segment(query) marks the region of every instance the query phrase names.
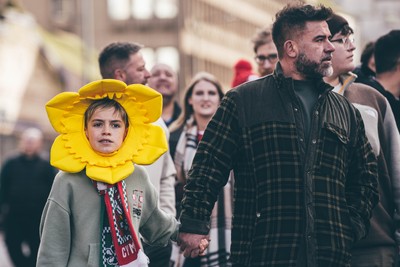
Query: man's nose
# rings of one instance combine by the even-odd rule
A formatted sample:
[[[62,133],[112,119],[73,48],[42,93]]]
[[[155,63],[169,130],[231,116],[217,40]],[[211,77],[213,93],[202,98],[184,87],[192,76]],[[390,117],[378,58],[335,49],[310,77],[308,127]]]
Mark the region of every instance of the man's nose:
[[[334,52],[335,50],[335,48],[333,44],[329,41],[328,40],[327,45],[325,48],[326,51],[330,53]]]
[[[266,68],[266,69],[271,67],[272,65],[272,64],[267,58],[265,61],[264,59],[263,67]]]

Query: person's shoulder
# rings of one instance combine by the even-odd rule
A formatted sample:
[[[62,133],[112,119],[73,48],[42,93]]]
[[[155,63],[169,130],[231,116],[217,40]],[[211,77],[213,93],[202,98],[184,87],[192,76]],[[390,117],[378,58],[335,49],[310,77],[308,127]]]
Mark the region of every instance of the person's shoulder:
[[[244,83],[232,89],[231,91],[246,92],[249,90],[259,89],[264,83],[268,82],[272,79],[274,79],[273,75],[267,75]]]
[[[4,164],[8,164],[14,162],[20,161],[23,157],[23,156],[24,155],[19,152],[14,151],[12,152],[7,155],[6,156],[5,161],[4,159]]]
[[[155,189],[150,180],[150,178],[148,172],[144,166],[136,165],[135,163],[134,168],[134,172],[128,176],[125,180],[129,188],[130,187],[135,187],[136,189],[141,188],[141,189],[146,191],[150,188],[151,188]]]
[[[90,179],[85,175],[84,170],[83,171],[76,173],[71,173],[63,171],[58,171],[53,181],[52,189],[52,193],[53,195],[62,196],[66,196],[71,195],[71,192],[76,191],[80,191],[85,190],[87,189],[89,184],[90,184]]]
[[[268,76],[261,77],[255,80],[244,83],[228,91],[226,94],[227,97],[235,99],[236,98],[243,100],[244,99],[252,99],[256,98],[259,99],[264,93],[266,88],[270,88],[271,82],[274,82],[274,78],[273,75],[266,75]]]
[[[349,87],[349,90],[346,90],[346,94],[347,93],[353,98],[366,103],[371,103],[375,102],[376,103],[380,106],[386,106],[387,102],[385,96],[383,95],[378,91],[374,88],[368,85],[361,83],[360,83],[354,82],[356,83],[352,83]]]
[[[354,108],[354,107],[350,100],[346,97],[333,91],[329,91],[327,95],[327,97],[337,103],[340,103],[340,105],[333,105],[330,107],[335,108],[344,107],[348,110],[353,110]]]
[[[145,182],[149,181],[149,176],[148,172],[144,166],[136,165],[135,163],[134,168],[134,172],[127,178],[134,179],[137,181],[145,181]]]
[[[375,89],[371,86],[363,83],[355,82],[351,84],[350,87],[351,88],[360,92],[364,93],[368,93],[369,95],[373,95],[377,97],[381,97],[383,98],[385,97],[381,94]]]
[[[59,170],[56,175],[55,177],[55,181],[58,181],[64,183],[68,183],[71,181],[80,180],[84,177],[83,170],[82,172],[74,173],[67,172],[60,170]]]

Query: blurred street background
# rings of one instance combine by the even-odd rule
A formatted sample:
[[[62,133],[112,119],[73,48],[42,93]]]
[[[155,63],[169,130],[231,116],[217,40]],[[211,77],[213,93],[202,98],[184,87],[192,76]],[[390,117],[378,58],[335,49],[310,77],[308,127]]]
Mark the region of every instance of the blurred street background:
[[[276,12],[291,1],[287,0],[79,0],[0,0],[0,167],[8,155],[17,149],[17,137],[26,127],[34,126],[44,130],[47,152],[56,135],[47,118],[44,107],[46,102],[58,93],[65,91],[76,91],[86,83],[100,78],[97,61],[99,51],[113,41],[130,41],[144,44],[143,52],[148,70],[156,63],[167,63],[177,71],[179,79],[179,92],[183,91],[195,72],[204,71],[212,73],[221,81],[225,90],[229,90],[235,62],[240,59],[248,59],[256,69],[251,39],[257,30],[271,25]],[[324,0],[322,1],[303,1],[312,4],[322,3],[347,18],[355,33],[357,50],[355,60],[357,64],[364,45],[393,29],[400,29],[400,0]],[[0,230],[0,267],[11,267],[3,241],[3,236]]]

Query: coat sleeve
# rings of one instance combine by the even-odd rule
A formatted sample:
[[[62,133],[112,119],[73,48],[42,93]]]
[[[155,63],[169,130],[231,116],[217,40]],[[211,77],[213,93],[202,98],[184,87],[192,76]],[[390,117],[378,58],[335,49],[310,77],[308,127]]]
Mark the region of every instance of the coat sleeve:
[[[38,253],[37,266],[45,267],[48,266],[67,266],[70,252],[71,244],[70,214],[67,210],[51,199],[48,199],[43,212],[39,230],[41,242]]]
[[[358,110],[356,110],[356,120],[357,127],[355,141],[354,145],[351,149],[348,178],[346,180],[346,198],[348,205],[352,223],[354,228],[354,241],[357,241],[365,237],[369,231],[370,219],[372,215],[372,209],[375,207],[379,200],[378,187],[378,171],[376,158],[372,148],[366,136],[363,122],[360,114]]]
[[[393,199],[395,206],[395,211],[394,218],[396,226],[400,226],[400,135],[396,123],[393,112],[388,101],[385,98],[386,102],[386,112],[384,118],[385,139],[386,143],[385,152],[386,160],[388,169],[392,184]],[[397,227],[395,233],[395,239],[398,246],[400,246],[400,229]]]
[[[145,194],[144,195],[144,204],[143,213],[140,222],[139,231],[145,242],[151,245],[156,246],[164,246],[168,244],[169,240],[176,240],[178,233],[178,223],[174,215],[167,213],[160,209],[158,202],[158,192],[151,183],[147,175],[147,172],[143,172],[141,177],[144,185]]]
[[[167,213],[176,216],[175,197],[175,188],[176,172],[175,167],[169,152],[165,152],[167,153],[163,156],[163,166],[160,183],[160,208]]]

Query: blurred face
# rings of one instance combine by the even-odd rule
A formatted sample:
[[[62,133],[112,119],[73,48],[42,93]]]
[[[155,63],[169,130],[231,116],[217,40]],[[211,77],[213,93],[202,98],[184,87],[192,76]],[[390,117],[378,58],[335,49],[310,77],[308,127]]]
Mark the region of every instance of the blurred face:
[[[23,154],[29,157],[39,154],[40,151],[42,146],[42,139],[41,137],[33,136],[23,136],[20,142],[20,147]]]
[[[133,84],[141,84],[145,85],[150,75],[149,71],[145,68],[145,62],[141,53],[137,51],[137,53],[131,55],[129,61],[122,70],[120,74],[117,78],[118,79],[124,82],[128,85]]]
[[[177,78],[176,74],[170,66],[163,64],[157,64],[152,68],[151,72],[151,76],[148,81],[148,86],[154,89],[160,93],[164,97],[174,97],[177,91]]]
[[[200,80],[193,88],[192,96],[189,99],[189,103],[193,108],[194,114],[198,116],[208,117],[212,117],[216,111],[220,103],[220,99],[217,88],[215,85],[210,82],[204,80]]]
[[[307,22],[306,27],[301,36],[297,37],[298,53],[295,65],[298,72],[303,79],[314,78],[319,76],[323,77],[332,75],[333,70],[332,67],[332,54],[335,50],[333,45],[328,39],[330,32],[327,23],[324,21],[320,21],[316,22]]]
[[[120,148],[126,135],[127,130],[124,122],[122,118],[121,114],[117,113],[114,108],[109,108],[105,109],[98,109],[93,113],[92,117],[88,119],[87,126],[85,133],[93,150],[99,153],[105,154],[109,154],[114,152]]]
[[[275,70],[275,66],[278,60],[278,53],[275,44],[272,42],[259,46],[257,49],[255,60],[258,65],[258,71],[260,75],[260,76],[264,76],[270,74]]]
[[[332,62],[335,76],[338,76],[342,74],[353,70],[355,66],[353,59],[355,47],[353,40],[354,40],[352,35],[347,35],[345,36],[340,33],[336,33],[331,39],[331,43],[335,46],[335,51],[333,54]]]

